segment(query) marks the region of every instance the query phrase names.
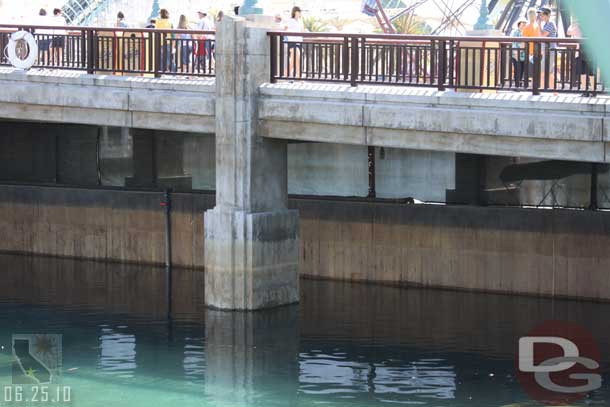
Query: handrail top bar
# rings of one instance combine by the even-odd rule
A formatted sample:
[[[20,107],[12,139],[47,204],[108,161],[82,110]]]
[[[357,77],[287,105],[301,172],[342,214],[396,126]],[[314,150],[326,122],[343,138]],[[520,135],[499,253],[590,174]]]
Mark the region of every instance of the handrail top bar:
[[[76,31],[93,31],[116,32],[126,32],[145,33],[149,32],[168,33],[203,34],[216,35],[216,31],[204,30],[166,29],[144,28],[116,28],[104,27],[82,26],[50,26],[38,25],[16,24],[0,24],[0,29],[4,28],[17,29],[23,28],[53,30]]]
[[[513,42],[533,42],[556,43],[580,43],[587,39],[563,38],[533,37],[510,37],[506,36],[502,37],[470,36],[457,36],[453,37],[449,36],[418,35],[396,34],[359,34],[349,33],[299,32],[277,31],[269,31],[267,36],[288,36],[323,38],[354,38],[377,39],[400,40],[417,40],[428,41],[432,40],[443,41],[470,41],[493,42],[507,42],[507,40],[516,40]]]
[[[472,36],[444,36],[422,35],[400,34],[366,34],[344,33],[306,32],[270,31],[266,34],[270,36],[297,36],[307,38],[356,38],[375,39],[425,41],[435,40],[438,41],[470,41],[493,42],[530,42],[578,44],[587,39],[561,38],[535,37],[510,37],[506,36],[500,37]],[[151,32],[164,33],[193,34],[198,34],[217,35],[216,31],[203,30],[166,29],[144,28],[120,28],[85,26],[53,26],[18,24],[0,24],[0,28],[18,29],[25,28],[51,30],[80,31],[117,32],[147,33]]]

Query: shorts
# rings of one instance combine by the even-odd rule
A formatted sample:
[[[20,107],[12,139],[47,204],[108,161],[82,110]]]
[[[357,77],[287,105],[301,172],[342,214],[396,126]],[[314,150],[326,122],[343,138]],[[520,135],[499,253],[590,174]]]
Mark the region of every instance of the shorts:
[[[42,39],[38,41],[38,47],[40,51],[45,52],[49,50],[51,41],[50,39]]]
[[[302,43],[298,43],[288,42],[288,49],[289,51],[293,49],[297,49],[302,50]]]
[[[556,63],[558,56],[557,50],[553,48],[549,50],[549,59],[551,59],[547,62],[549,63],[548,71],[550,74],[554,74],[555,72]],[[546,65],[547,63],[546,52],[543,52],[541,62],[541,69],[543,73],[546,72]]]
[[[63,48],[65,45],[65,37],[61,36],[54,36],[52,40],[52,47],[57,48]]]

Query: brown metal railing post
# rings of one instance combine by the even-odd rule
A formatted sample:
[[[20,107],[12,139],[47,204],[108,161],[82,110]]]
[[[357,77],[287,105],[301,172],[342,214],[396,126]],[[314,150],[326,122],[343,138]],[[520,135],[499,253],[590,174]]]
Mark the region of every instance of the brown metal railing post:
[[[343,62],[342,66],[344,81],[349,81],[350,75],[349,77],[350,65],[350,48],[349,38],[345,36],[343,43],[343,47],[342,58]]]
[[[361,78],[361,80],[363,83],[366,79],[366,62],[367,58],[366,47],[366,37],[362,37],[360,43],[360,64],[361,68],[359,73]]]
[[[154,46],[153,44],[154,50],[154,77],[158,79],[161,75],[161,46],[162,48],[161,39],[161,33],[155,32],[153,37],[154,39]]]
[[[534,64],[532,78],[532,89],[533,95],[539,95],[540,93],[541,66],[541,51],[539,42],[534,42]]]
[[[511,71],[511,67],[508,64],[512,62],[510,52],[510,48],[505,45],[507,44],[500,44],[499,55],[499,61],[498,61],[500,68],[500,78],[496,78],[496,88],[498,85],[502,88],[506,87],[505,86],[507,71],[509,74],[509,83],[512,83],[512,76],[510,75]]]
[[[270,34],[270,59],[271,57],[270,64],[271,62],[270,71],[270,83],[277,83],[277,77],[276,79],[277,73],[277,35],[273,34]]]
[[[87,50],[87,31],[83,29],[82,31],[81,29],[81,36],[80,43],[81,41],[80,58],[80,63],[81,67],[87,67],[87,60],[88,62],[87,55],[88,55]]]
[[[544,57],[545,63],[543,69],[544,67],[544,78],[543,89],[545,90],[549,90],[550,88],[550,84],[549,80],[550,74],[550,60],[551,56],[550,47],[551,43],[547,43],[544,47]]]
[[[359,72],[359,43],[358,38],[355,36],[351,38],[351,64],[350,83],[352,87],[357,87],[357,80]]]
[[[455,87],[454,78],[456,69],[456,65],[458,57],[456,52],[454,52],[455,50],[455,44],[453,40],[449,40],[449,48],[448,52],[449,54],[448,58],[449,72],[449,85],[450,89]]]
[[[442,40],[439,45],[438,74],[438,90],[443,91],[447,88],[445,88],[447,69],[447,56],[446,41]]]
[[[86,33],[87,39],[87,74],[93,74],[95,70],[95,61],[98,54],[95,39],[96,39],[95,30],[87,30],[87,35]]]

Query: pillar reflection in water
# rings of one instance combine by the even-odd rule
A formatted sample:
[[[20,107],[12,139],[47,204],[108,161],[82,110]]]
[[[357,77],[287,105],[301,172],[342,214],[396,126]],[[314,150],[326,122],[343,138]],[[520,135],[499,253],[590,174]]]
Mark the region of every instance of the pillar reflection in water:
[[[206,397],[213,406],[253,405],[265,399],[265,405],[289,406],[295,404],[298,390],[299,362],[299,329],[298,324],[299,310],[298,305],[254,313],[226,312],[211,310],[206,311],[206,353],[207,361],[206,384]]]
[[[104,373],[118,377],[125,378],[133,377],[137,366],[136,361],[136,336],[132,334],[128,334],[115,331],[111,328],[102,328],[102,332],[100,338],[100,353],[99,369]]]

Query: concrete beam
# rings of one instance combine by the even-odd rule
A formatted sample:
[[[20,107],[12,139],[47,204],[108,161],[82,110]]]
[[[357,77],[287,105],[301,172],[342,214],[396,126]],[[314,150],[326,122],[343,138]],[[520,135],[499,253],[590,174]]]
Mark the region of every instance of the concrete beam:
[[[3,68],[0,72],[0,87],[4,90],[0,94],[0,118],[24,120],[138,128],[159,130],[213,133],[215,129],[215,92],[214,81],[206,80],[153,79],[140,77],[112,77],[78,74],[30,72],[26,73]]]
[[[523,94],[481,94],[444,92],[428,89],[365,86],[356,88],[342,85],[292,84],[265,84],[261,88],[260,124],[263,137],[278,139],[349,144],[494,155],[530,157],[595,162],[608,162],[605,144],[610,142],[608,138],[608,123],[610,99],[604,97],[590,98],[571,96],[535,96]]]

